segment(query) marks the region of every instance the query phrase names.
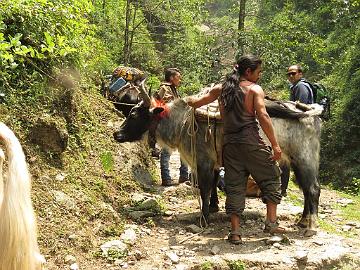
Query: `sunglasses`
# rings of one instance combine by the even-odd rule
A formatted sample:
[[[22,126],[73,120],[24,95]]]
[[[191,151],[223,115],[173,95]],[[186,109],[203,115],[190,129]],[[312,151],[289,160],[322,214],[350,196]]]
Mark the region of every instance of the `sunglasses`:
[[[288,71],[287,76],[293,76],[297,74],[299,72],[289,72]]]

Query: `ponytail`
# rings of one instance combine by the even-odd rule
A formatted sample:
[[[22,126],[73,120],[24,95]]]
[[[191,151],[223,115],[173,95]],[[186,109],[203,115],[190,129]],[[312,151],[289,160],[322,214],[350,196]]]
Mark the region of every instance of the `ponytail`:
[[[239,90],[240,76],[236,68],[234,71],[226,76],[226,79],[222,86],[222,90],[220,99],[226,111],[230,111],[233,107],[236,90],[237,91]]]
[[[235,97],[235,93],[240,89],[239,82],[240,84],[240,77],[244,74],[249,67],[251,71],[257,70],[256,69],[262,62],[258,57],[251,55],[244,55],[239,58],[234,68],[233,72],[228,74],[225,81],[222,86],[222,92],[220,98],[220,100],[224,107],[226,111],[230,111],[233,107]],[[243,100],[244,96],[242,91],[239,91],[241,97]]]

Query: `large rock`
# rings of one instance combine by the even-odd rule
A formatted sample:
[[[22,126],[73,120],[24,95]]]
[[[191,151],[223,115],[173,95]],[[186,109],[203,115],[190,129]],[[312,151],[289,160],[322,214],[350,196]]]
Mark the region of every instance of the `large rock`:
[[[155,213],[151,211],[133,211],[128,213],[129,217],[135,220],[142,219],[142,218],[151,217],[155,216]]]
[[[127,229],[121,234],[120,239],[126,243],[130,244],[131,245],[135,244],[137,239],[137,237],[136,233],[133,229],[129,228],[131,229]]]
[[[55,201],[58,203],[62,206],[64,206],[66,209],[71,210],[78,211],[78,207],[77,207],[75,199],[72,198],[68,195],[61,191],[57,190],[54,190],[52,191]]]
[[[64,119],[60,117],[51,116],[46,116],[38,120],[31,129],[29,136],[31,141],[41,147],[43,151],[47,152],[51,152],[56,154],[60,154],[66,150],[68,143],[68,135],[66,127],[66,124]]]
[[[108,253],[110,252],[113,253],[115,252],[119,254],[127,254],[128,250],[128,247],[123,241],[119,240],[111,240],[113,241],[109,241],[101,245],[100,248],[102,250],[103,256],[107,257],[113,255]]]
[[[154,212],[159,212],[161,210],[161,206],[157,200],[153,198],[148,198],[139,204],[138,208],[140,209],[138,210],[150,210]]]

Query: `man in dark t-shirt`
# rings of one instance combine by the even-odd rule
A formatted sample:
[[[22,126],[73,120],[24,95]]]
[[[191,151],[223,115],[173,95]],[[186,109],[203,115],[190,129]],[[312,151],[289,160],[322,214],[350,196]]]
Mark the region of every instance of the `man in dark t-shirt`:
[[[287,73],[289,82],[292,84],[291,89],[290,96],[290,100],[293,101],[299,101],[302,103],[306,104],[310,104],[314,103],[314,96],[312,90],[310,86],[303,77],[302,67],[299,65],[293,65],[288,68],[288,72]]]
[[[296,101],[306,104],[310,104],[314,103],[314,95],[312,90],[310,86],[303,77],[302,67],[298,64],[292,65],[288,68],[287,75],[289,81],[292,85],[290,89],[290,100],[295,102]],[[287,166],[281,166],[282,173],[281,178],[281,193],[283,197],[287,196],[287,192],[286,192],[288,185],[290,174],[290,168]]]

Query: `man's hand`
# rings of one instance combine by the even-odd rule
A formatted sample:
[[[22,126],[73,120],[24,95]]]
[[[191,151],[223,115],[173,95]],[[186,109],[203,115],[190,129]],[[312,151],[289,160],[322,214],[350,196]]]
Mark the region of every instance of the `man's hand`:
[[[185,97],[184,99],[187,104],[192,107],[194,107],[194,104],[196,100],[196,98],[194,97],[188,96],[190,97]]]
[[[275,161],[280,159],[281,157],[281,153],[282,153],[281,149],[279,145],[272,145],[273,152],[273,156],[270,158]]]
[[[212,87],[210,91],[204,95],[200,97],[192,96],[185,99],[185,103],[186,101],[188,105],[195,108],[198,108],[204,105],[206,105],[214,101],[218,98],[221,93],[222,89],[222,84],[217,84],[216,86]]]

